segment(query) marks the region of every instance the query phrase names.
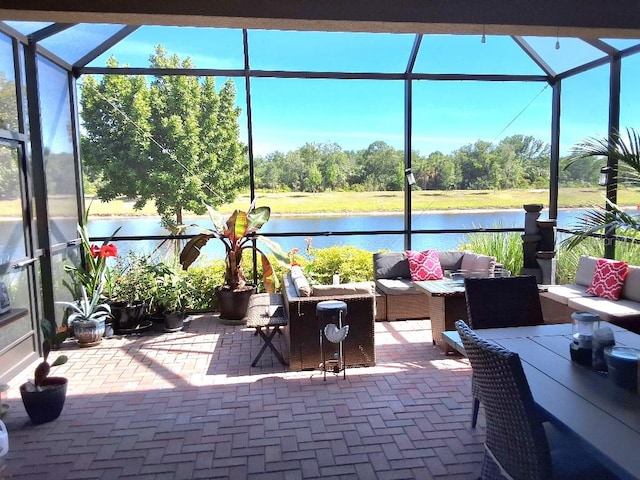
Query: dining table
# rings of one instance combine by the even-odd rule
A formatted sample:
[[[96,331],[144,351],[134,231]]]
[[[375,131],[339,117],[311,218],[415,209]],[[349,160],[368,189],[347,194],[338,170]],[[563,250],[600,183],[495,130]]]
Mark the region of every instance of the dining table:
[[[571,323],[561,324],[474,330],[478,335],[511,351],[518,353],[535,402],[545,412],[548,419],[559,427],[568,429],[584,441],[587,448],[605,465],[621,479],[640,479],[640,396],[636,389],[625,389],[615,383],[606,372],[600,372],[571,359],[570,347],[573,337],[573,327]],[[600,327],[609,327],[613,332],[616,346],[640,349],[640,335],[602,321]],[[464,355],[464,348],[456,330],[443,332],[442,338],[447,345]]]

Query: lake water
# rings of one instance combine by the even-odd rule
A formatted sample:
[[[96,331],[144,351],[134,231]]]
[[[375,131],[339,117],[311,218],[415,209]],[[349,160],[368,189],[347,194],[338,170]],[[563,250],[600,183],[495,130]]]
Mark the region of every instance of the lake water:
[[[260,233],[311,232],[323,232],[313,237],[312,244],[314,248],[325,248],[333,246],[352,245],[372,252],[385,249],[392,250],[404,250],[404,239],[402,234],[327,236],[324,232],[351,231],[379,231],[403,229],[403,215],[357,215],[294,217],[273,216]],[[524,210],[508,211],[472,212],[436,212],[414,213],[411,226],[415,230],[462,229],[485,228],[523,228],[525,215]],[[118,236],[168,235],[167,231],[161,227],[158,218],[140,217],[138,218],[123,218],[91,219],[89,225],[89,232],[92,237],[109,237],[117,227],[121,227]],[[458,233],[436,234],[413,235],[412,248],[421,250],[431,248],[441,250],[457,248],[465,239],[465,234]],[[118,241],[118,247],[121,253],[133,249],[151,252],[159,242],[146,241]],[[305,238],[309,235],[301,235],[293,237],[280,237],[275,239],[286,252],[296,247],[303,251],[306,246]],[[221,243],[213,238],[202,251],[209,258],[223,258],[224,252]],[[582,210],[561,210],[558,215],[558,226],[569,227]],[[206,227],[210,227],[210,222],[207,218],[195,220],[191,222]],[[187,233],[192,234],[198,233],[198,228],[190,227]],[[549,218],[543,210],[539,219]]]

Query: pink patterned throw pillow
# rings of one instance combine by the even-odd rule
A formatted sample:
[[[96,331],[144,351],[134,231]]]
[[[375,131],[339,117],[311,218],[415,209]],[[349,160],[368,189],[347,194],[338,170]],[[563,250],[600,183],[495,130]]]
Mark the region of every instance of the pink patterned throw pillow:
[[[586,291],[589,294],[604,298],[616,300],[619,299],[628,271],[628,264],[622,261],[618,261],[599,258],[597,259],[595,271],[593,279]]]
[[[407,249],[406,254],[409,261],[409,267],[412,281],[435,280],[444,278],[437,250],[427,250],[420,252],[408,250]]]

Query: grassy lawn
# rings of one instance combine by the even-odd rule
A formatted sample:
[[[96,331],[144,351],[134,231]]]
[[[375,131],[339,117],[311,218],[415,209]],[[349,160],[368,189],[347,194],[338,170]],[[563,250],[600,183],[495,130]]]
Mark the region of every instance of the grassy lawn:
[[[274,214],[333,214],[380,212],[401,212],[404,207],[404,192],[375,192],[275,193],[265,192],[258,194],[258,205],[269,205]],[[414,191],[412,195],[412,207],[414,211],[465,209],[503,209],[512,208],[521,209],[523,204],[536,203],[548,206],[548,190],[512,190],[490,191],[469,190],[463,191]],[[87,198],[86,205],[91,204],[91,216],[126,216],[130,215],[149,216],[156,215],[155,206],[149,202],[142,211],[133,211],[133,201],[120,200],[104,203],[96,199]],[[602,188],[569,188],[559,189],[559,206],[573,208],[604,204]],[[640,188],[624,188],[619,191],[618,203],[627,206],[640,205]],[[0,216],[18,216],[20,212],[20,201],[0,201]],[[73,211],[73,202],[69,199],[58,199],[50,205],[52,215]],[[249,205],[249,195],[240,195],[235,203],[219,207],[219,211],[230,212],[235,208],[246,210]]]

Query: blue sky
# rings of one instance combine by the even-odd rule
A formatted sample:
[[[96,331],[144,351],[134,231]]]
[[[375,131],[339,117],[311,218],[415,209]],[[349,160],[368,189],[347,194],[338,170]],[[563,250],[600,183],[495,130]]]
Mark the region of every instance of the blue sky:
[[[251,80],[255,154],[261,155],[277,150],[284,152],[298,148],[306,142],[335,142],[345,150],[365,148],[379,139],[401,150],[404,142],[404,85],[402,81],[263,79]],[[523,134],[550,141],[551,89],[541,82],[420,81],[414,83],[413,148],[425,155],[437,150],[448,152],[477,140],[496,141],[513,134]],[[404,71],[414,39],[414,35],[344,33],[249,31],[250,68],[269,70],[296,70],[399,73]],[[162,44],[167,51],[183,58],[189,56],[197,67],[233,69],[243,68],[241,30],[158,27],[143,27],[91,64],[102,67],[110,53],[121,63],[145,68],[156,44]],[[424,37],[414,71],[421,73],[508,73],[538,75],[542,72],[509,37],[488,36],[484,44],[478,35],[457,36],[435,35]],[[561,152],[566,153],[571,146],[585,137],[605,134],[608,115],[608,70],[606,66],[563,81],[562,93]],[[601,56],[599,51],[579,40],[559,37],[560,49],[555,48],[556,38],[527,38],[551,67],[560,72]],[[623,61],[621,126],[633,126],[638,120],[637,108],[639,96],[636,79],[640,70],[640,59],[629,57]],[[242,109],[241,138],[247,142],[244,80],[234,79],[238,92],[238,104]],[[623,48],[634,42],[614,40],[616,47]],[[218,86],[227,79],[217,77]]]

